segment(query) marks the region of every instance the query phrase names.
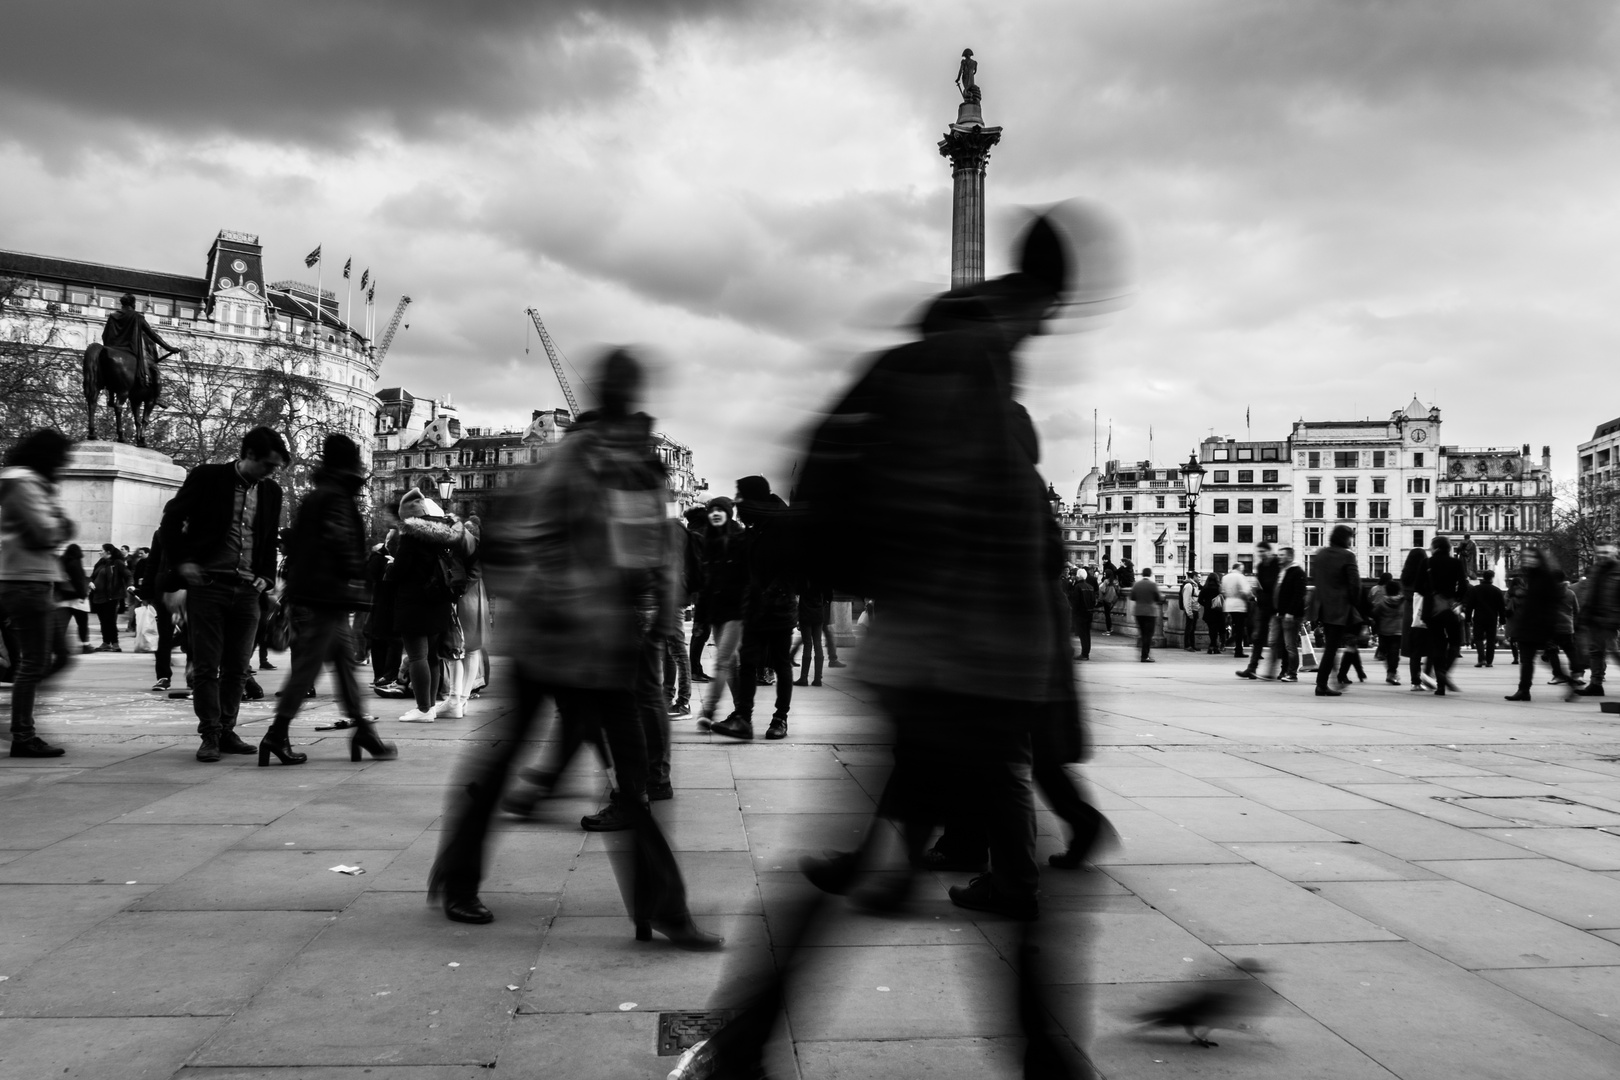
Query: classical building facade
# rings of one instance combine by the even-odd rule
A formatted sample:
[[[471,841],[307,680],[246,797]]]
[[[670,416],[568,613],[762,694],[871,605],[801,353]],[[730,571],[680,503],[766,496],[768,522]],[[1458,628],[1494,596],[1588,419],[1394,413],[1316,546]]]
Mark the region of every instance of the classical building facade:
[[[1072,564],[1089,567],[1100,564],[1097,535],[1098,487],[1101,477],[1100,471],[1094,466],[1081,481],[1072,502],[1066,502],[1053,490],[1054,511],[1058,519],[1066,560]]]
[[[1466,540],[1473,544],[1474,557],[1470,572],[1493,568],[1500,560],[1509,571],[1518,565],[1518,553],[1527,538],[1546,532],[1552,525],[1553,491],[1550,447],[1543,446],[1540,460],[1532,459],[1530,444],[1505,447],[1439,447],[1438,528],[1455,546]]]
[[[1253,566],[1256,545],[1260,542],[1296,546],[1293,542],[1293,503],[1291,446],[1288,441],[1243,441],[1211,437],[1201,442],[1197,457],[1205,472],[1198,504],[1198,538],[1195,553],[1199,569],[1224,574],[1235,564]]]
[[[221,229],[206,253],[202,277],[121,267],[11,251],[0,251],[0,277],[18,282],[12,319],[0,332],[30,336],[75,355],[99,340],[108,315],[119,307],[121,295],[131,292],[150,325],[174,347],[187,349],[190,379],[225,381],[269,367],[317,380],[323,394],[313,423],[353,434],[364,444],[373,429],[376,365],[370,340],[343,319],[335,293],[296,281],[266,281],[262,246],[256,235]],[[176,378],[177,364],[163,368],[166,378]],[[161,400],[153,421],[163,419]]]
[[[1184,568],[1187,557],[1188,528],[1186,494],[1179,467],[1166,467],[1149,462],[1123,463],[1115,460],[1107,462],[1097,482],[1096,495],[1099,504],[1095,517],[1100,560],[1120,564],[1129,560],[1137,574],[1151,567],[1156,582],[1174,582]]]
[[[1582,518],[1591,521],[1595,537],[1609,540],[1620,534],[1620,417],[1597,426],[1591,438],[1577,446],[1577,490],[1578,510]]]
[[[573,420],[567,409],[535,410],[524,430],[501,430],[464,426],[452,401],[417,398],[401,387],[379,390],[369,493],[374,507],[391,508],[402,493],[414,487],[445,503],[445,508],[463,516],[487,511],[489,500],[514,483],[521,469],[542,459],[565,435]],[[682,511],[695,503],[700,494],[700,483],[694,475],[691,449],[657,432],[656,451],[669,473],[671,488]],[[373,520],[379,522],[387,515],[379,514]]]
[[[1297,421],[1291,433],[1294,544],[1307,570],[1314,552],[1326,543],[1334,527],[1343,523],[1356,531],[1353,544],[1363,576],[1398,571],[1407,550],[1427,546],[1438,525],[1440,410],[1414,399],[1405,409],[1394,411],[1387,420],[1337,421]],[[1212,489],[1206,478],[1205,499]]]

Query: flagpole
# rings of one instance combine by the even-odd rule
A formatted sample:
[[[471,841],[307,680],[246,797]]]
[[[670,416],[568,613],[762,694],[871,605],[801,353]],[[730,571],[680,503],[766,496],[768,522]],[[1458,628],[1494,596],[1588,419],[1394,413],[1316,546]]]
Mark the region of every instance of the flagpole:
[[[352,256],[345,266],[346,295],[345,306],[346,315],[344,320],[346,324],[352,323],[352,292],[353,284],[350,272],[352,261]]]
[[[322,316],[322,286],[323,256],[322,247],[318,245],[316,262],[317,276],[317,287],[315,295],[315,330],[312,341],[314,357],[318,365],[318,358]]]

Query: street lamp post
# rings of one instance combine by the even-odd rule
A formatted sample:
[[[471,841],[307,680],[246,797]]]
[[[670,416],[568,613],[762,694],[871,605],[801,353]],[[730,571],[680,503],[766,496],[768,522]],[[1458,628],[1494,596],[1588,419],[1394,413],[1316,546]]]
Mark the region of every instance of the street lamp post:
[[[448,502],[455,487],[455,479],[446,469],[435,479],[436,487],[440,497],[441,506],[448,510]]]
[[[1198,461],[1195,452],[1190,454],[1188,462],[1182,466],[1183,477],[1188,499],[1189,533],[1185,571],[1189,580],[1193,579],[1196,563],[1195,551],[1197,502],[1205,471]]]

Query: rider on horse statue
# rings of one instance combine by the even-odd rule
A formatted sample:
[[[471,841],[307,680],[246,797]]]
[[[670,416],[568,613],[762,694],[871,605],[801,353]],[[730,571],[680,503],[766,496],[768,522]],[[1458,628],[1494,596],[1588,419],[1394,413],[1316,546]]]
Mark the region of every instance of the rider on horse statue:
[[[165,349],[165,355],[177,352],[148,323],[143,314],[136,310],[136,299],[133,294],[126,293],[122,296],[120,309],[108,315],[101,342],[110,350],[127,354],[136,360],[136,388],[143,391],[151,382],[151,366],[159,361],[155,348]]]

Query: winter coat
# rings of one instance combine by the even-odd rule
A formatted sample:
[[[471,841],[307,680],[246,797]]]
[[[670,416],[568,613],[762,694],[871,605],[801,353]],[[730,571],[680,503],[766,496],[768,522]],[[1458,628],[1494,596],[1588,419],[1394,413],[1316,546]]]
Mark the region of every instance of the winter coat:
[[[1579,606],[1575,591],[1567,580],[1562,580],[1560,584],[1558,599],[1553,622],[1554,635],[1573,635],[1577,622]]]
[[[1430,557],[1426,566],[1424,587],[1425,601],[1424,616],[1426,621],[1430,620],[1437,612],[1457,607],[1470,592],[1462,562],[1454,556],[1435,554]]]
[[[61,565],[56,556],[56,548],[72,539],[75,527],[63,511],[56,486],[34,470],[19,465],[0,470],[0,581],[57,582],[61,575]]]
[[[1402,632],[1405,600],[1404,596],[1391,596],[1384,593],[1373,603],[1373,619],[1378,635],[1399,637]]]
[[[1491,630],[1505,618],[1506,606],[1503,594],[1493,583],[1481,582],[1470,590],[1468,600],[1471,621],[1475,627]]]
[[[364,526],[356,500],[365,480],[358,474],[320,472],[315,473],[315,488],[302,502],[292,528],[285,567],[286,585],[284,596],[287,601],[307,607],[352,610],[371,607],[366,578],[367,553]]]
[[[1133,617],[1156,617],[1159,613],[1159,607],[1163,597],[1158,586],[1151,578],[1142,577],[1131,587],[1130,596]]]
[[[1349,549],[1330,545],[1319,549],[1314,556],[1312,566],[1312,583],[1315,588],[1315,601],[1319,621],[1325,625],[1352,626],[1361,620],[1356,608],[1360,595],[1360,574],[1354,553]]]
[[[1297,564],[1292,564],[1281,570],[1274,593],[1275,598],[1273,614],[1303,618],[1308,590],[1305,570]]]
[[[659,637],[674,633],[683,599],[680,583],[684,550],[674,532],[662,531],[663,550],[657,566],[632,568],[618,562],[610,537],[613,526],[610,490],[661,490],[668,502],[666,473],[654,451],[650,417],[640,414],[619,418],[581,418],[546,459],[526,469],[516,490],[487,521],[483,539],[485,578],[493,595],[510,601],[512,615],[501,638],[524,677],[552,686],[626,690],[632,682],[645,633],[638,605],[650,577],[656,583],[659,606],[650,625]]]
[[[169,560],[176,569],[189,562],[204,565],[221,548],[232,528],[238,475],[235,463],[197,465],[187,476],[179,491],[165,506],[159,532]],[[253,524],[253,574],[268,588],[276,581],[278,536],[283,491],[275,481],[267,479],[256,483],[257,511]]]
[[[465,549],[467,536],[461,523],[434,517],[414,517],[401,520],[395,561],[390,570],[395,585],[393,630],[400,637],[435,636],[450,630],[455,604],[454,600],[435,593],[432,587],[436,577],[442,574],[440,553],[461,554]]]
[[[1521,583],[1514,593],[1513,629],[1517,640],[1535,645],[1548,641],[1555,632],[1562,584],[1555,572],[1544,566],[1525,566],[1520,568]]]
[[[1239,569],[1233,569],[1221,580],[1221,590],[1224,601],[1224,610],[1229,614],[1242,614],[1248,610],[1248,602],[1252,594],[1246,575]]]
[[[90,575],[92,603],[98,605],[121,602],[134,577],[121,553],[116,556],[105,555],[95,563]]]
[[[1279,559],[1260,559],[1255,565],[1253,596],[1255,604],[1262,616],[1268,616],[1275,613],[1275,598],[1276,586],[1283,569]]]
[[[56,587],[56,598],[59,602],[88,599],[89,594],[89,582],[83,566],[82,555],[71,558],[65,553],[61,558],[62,576]]]
[[[743,618],[745,598],[749,583],[748,547],[745,528],[736,519],[729,519],[721,529],[706,527],[702,543],[701,565],[704,584],[703,592],[709,623],[714,626]]]
[[[1620,561],[1606,561],[1595,564],[1588,578],[1587,601],[1581,612],[1581,618],[1584,623],[1603,630],[1613,630],[1620,626]]]
[[[738,505],[744,510],[745,532],[742,543],[747,558],[748,583],[744,593],[743,612],[745,627],[752,632],[790,630],[797,624],[798,598],[794,576],[782,558],[788,525],[781,515],[788,507],[779,497],[772,494],[758,499],[745,499]]]

